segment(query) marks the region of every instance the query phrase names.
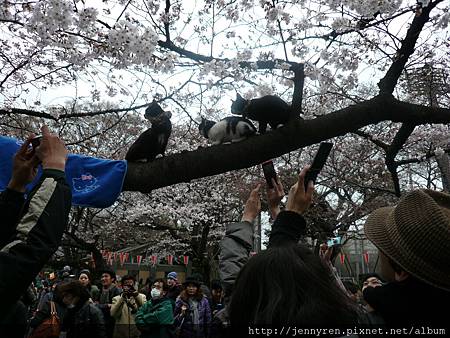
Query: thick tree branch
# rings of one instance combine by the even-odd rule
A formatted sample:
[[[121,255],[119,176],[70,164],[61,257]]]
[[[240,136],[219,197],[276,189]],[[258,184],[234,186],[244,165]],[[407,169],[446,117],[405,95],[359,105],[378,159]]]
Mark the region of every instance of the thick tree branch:
[[[164,22],[164,26],[166,41],[169,42],[171,41],[170,33],[169,18],[170,9],[171,5],[170,0],[166,0],[165,2],[166,4],[165,11],[166,19]]]
[[[189,152],[184,152],[157,159],[150,163],[129,163],[128,170],[125,180],[123,190],[149,192],[155,189],[183,182],[188,182],[193,179],[215,175],[233,170],[246,168],[259,164],[264,161],[303,147],[311,145],[327,139],[355,131],[365,126],[387,120],[395,122],[413,123],[417,125],[429,123],[450,123],[450,109],[428,107],[401,102],[390,96],[378,96],[372,99],[317,118],[312,120],[295,120],[281,128],[266,134],[253,137],[239,143],[218,145]]]
[[[411,123],[404,123],[401,127],[395,136],[391,144],[386,152],[386,157],[385,162],[387,167],[391,174],[395,190],[396,196],[400,197],[401,193],[399,180],[398,176],[397,171],[398,164],[395,162],[395,158],[398,153],[402,148],[405,143],[413,131],[416,125]]]
[[[392,64],[386,74],[384,78],[379,81],[378,86],[380,90],[380,94],[392,94],[400,76],[409,58],[414,53],[414,48],[420,33],[429,19],[429,12],[438,4],[444,0],[438,0],[433,2],[430,2],[428,6],[421,9],[417,8],[416,14],[408,30],[405,38],[402,43],[401,47],[398,51]]]
[[[297,113],[298,116],[301,113],[302,109],[302,102],[304,83],[304,64],[300,64],[296,65],[290,66],[294,73],[294,89],[292,102],[291,107],[292,105],[292,110]]]
[[[0,109],[0,115],[7,115],[22,114],[24,115],[38,117],[46,119],[50,119],[56,121],[57,121],[57,118],[47,113],[30,110],[26,109],[12,108],[8,110],[2,109]]]

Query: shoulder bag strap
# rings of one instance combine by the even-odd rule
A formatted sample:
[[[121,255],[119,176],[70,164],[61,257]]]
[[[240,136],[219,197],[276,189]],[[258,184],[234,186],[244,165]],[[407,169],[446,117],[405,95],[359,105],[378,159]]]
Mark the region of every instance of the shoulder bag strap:
[[[55,315],[57,314],[55,305],[54,301],[50,301],[50,313],[51,315]]]

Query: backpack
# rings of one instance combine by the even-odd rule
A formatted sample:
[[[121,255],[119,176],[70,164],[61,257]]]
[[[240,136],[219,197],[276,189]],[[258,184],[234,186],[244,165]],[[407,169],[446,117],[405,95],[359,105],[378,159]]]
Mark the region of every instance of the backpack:
[[[35,328],[29,338],[58,338],[60,334],[60,320],[57,314],[55,304],[53,301],[49,301],[50,303],[50,317],[44,320],[40,325]]]

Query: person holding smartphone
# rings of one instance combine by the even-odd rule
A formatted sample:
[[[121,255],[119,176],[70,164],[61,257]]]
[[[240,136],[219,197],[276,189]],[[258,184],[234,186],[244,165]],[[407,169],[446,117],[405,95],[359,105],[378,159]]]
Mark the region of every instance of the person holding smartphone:
[[[243,249],[251,250],[251,245],[246,247],[244,243],[252,243],[252,232],[247,225],[257,214],[259,202],[258,189],[252,190],[244,212],[251,217],[243,217],[244,222],[228,225],[226,235],[221,243],[220,268],[221,276],[226,278],[224,285],[228,287],[230,299],[225,310],[227,311],[226,322],[231,323],[231,330],[237,329],[239,332],[231,332],[236,336],[248,336],[248,327],[280,327],[285,324],[300,327],[327,327],[353,326],[358,323],[358,310],[343,290],[338,287],[334,277],[318,255],[304,245],[297,243],[306,232],[306,222],[303,216],[311,204],[315,185],[312,180],[305,186],[305,178],[309,166],[300,171],[297,182],[290,188],[285,210],[278,212],[270,235],[268,248],[249,259],[243,255]],[[240,332],[245,327],[247,332]]]
[[[23,294],[47,261],[60,245],[63,233],[67,225],[71,204],[71,191],[66,181],[64,170],[67,156],[67,150],[63,141],[56,135],[51,133],[46,125],[41,128],[42,136],[40,144],[37,148],[32,148],[30,144],[35,135],[30,135],[20,148],[14,157],[12,177],[6,190],[0,194],[0,214],[2,218],[2,226],[0,232],[0,296],[2,300],[2,306],[0,310],[0,336],[15,337],[19,328],[10,318],[16,313],[19,298]],[[36,178],[38,164],[42,166],[42,176],[33,190],[25,197],[26,186]],[[8,327],[8,323],[13,332],[5,333]]]

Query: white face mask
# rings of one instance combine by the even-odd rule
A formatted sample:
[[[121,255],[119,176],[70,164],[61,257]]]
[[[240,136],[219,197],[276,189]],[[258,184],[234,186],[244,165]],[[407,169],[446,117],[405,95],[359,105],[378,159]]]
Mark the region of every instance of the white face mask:
[[[70,304],[66,306],[68,307],[66,308],[71,309],[75,307],[75,304]]]
[[[159,298],[161,295],[161,291],[155,288],[152,288],[151,291],[151,297],[154,298]]]

